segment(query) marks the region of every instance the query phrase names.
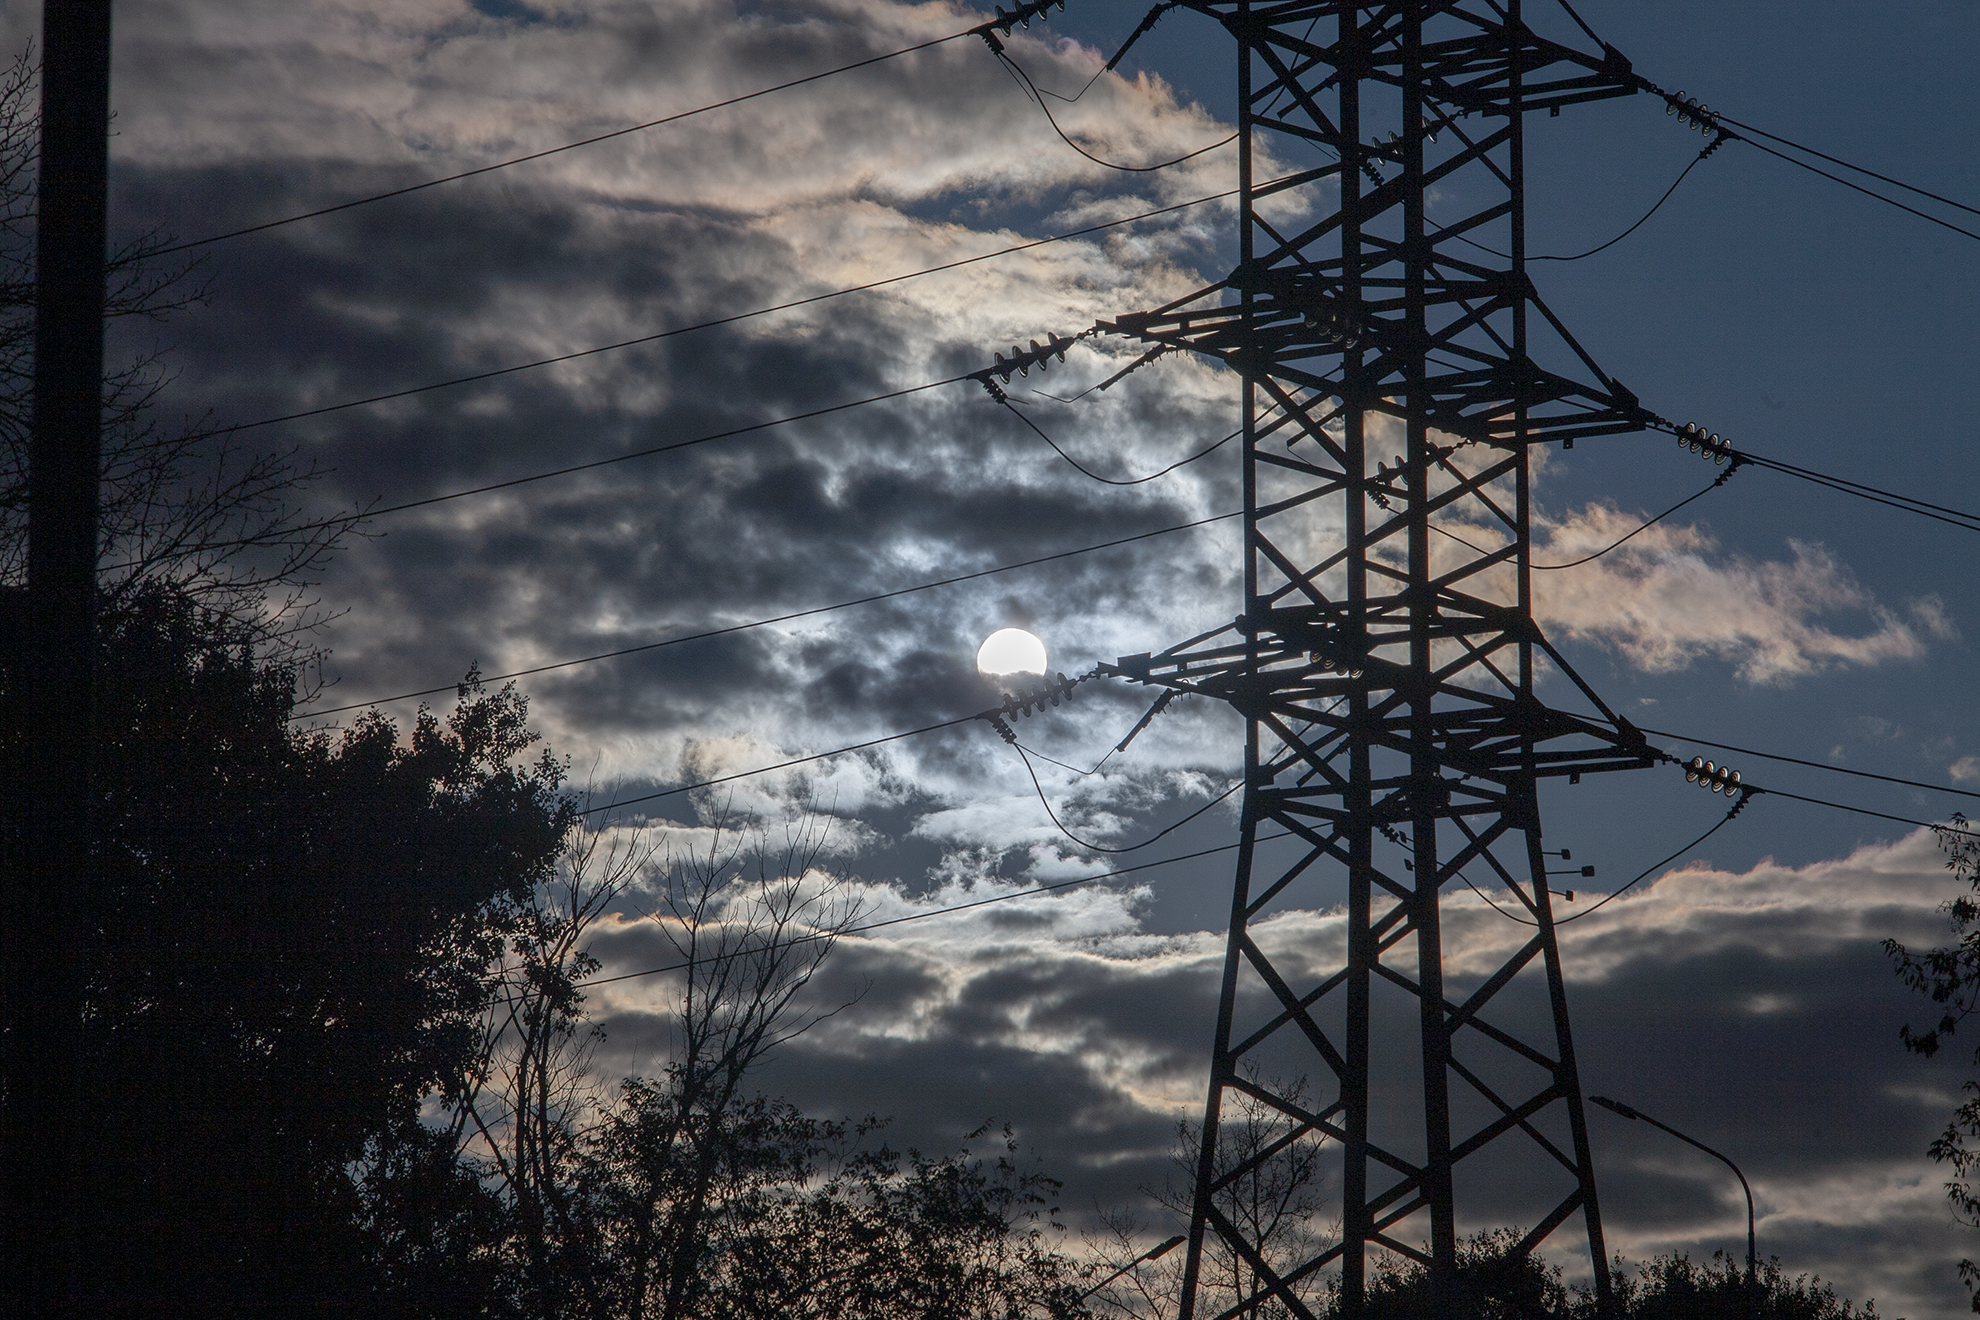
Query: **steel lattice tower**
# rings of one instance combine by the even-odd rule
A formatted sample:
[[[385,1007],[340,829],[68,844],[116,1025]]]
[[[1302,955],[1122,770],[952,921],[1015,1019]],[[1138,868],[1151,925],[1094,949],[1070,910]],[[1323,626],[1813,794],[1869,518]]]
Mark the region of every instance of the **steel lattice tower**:
[[[1274,1305],[1307,1317],[1296,1286],[1336,1267],[1350,1314],[1361,1305],[1372,1247],[1428,1265],[1438,1313],[1452,1306],[1459,1170],[1512,1154],[1553,1170],[1560,1198],[1517,1247],[1525,1253],[1581,1211],[1605,1310],[1610,1286],[1537,812],[1540,779],[1654,764],[1644,738],[1600,701],[1537,629],[1532,615],[1529,486],[1534,445],[1639,429],[1649,415],[1584,352],[1527,280],[1523,188],[1525,115],[1638,90],[1620,55],[1590,56],[1537,37],[1522,23],[1519,0],[1364,5],[1287,0],[1183,0],[1227,28],[1238,44],[1240,263],[1226,280],[1170,305],[1103,324],[1101,329],[1222,360],[1243,378],[1245,610],[1230,626],[1102,671],[1231,703],[1248,721],[1243,820],[1180,1315],[1197,1314],[1207,1235],[1217,1235],[1249,1270],[1222,1318]],[[1340,1242],[1299,1264],[1271,1263],[1217,1195],[1285,1142],[1235,1170],[1216,1167],[1219,1117],[1240,1093],[1292,1122],[1292,1136],[1336,1141],[1342,1153]],[[1446,997],[1439,897],[1466,869],[1509,891],[1533,938],[1459,1003]],[[1339,966],[1268,953],[1251,929],[1269,903],[1327,878],[1346,887],[1347,943]],[[1392,1123],[1394,1091],[1416,1095],[1417,1076],[1393,1080],[1371,1063],[1371,1004],[1398,994],[1420,1030],[1422,1125]],[[1319,1097],[1303,1105],[1245,1067],[1289,1037],[1320,1079]],[[1552,1030],[1530,1041],[1491,1020],[1506,987],[1544,977]],[[1550,665],[1580,688],[1588,715],[1550,710],[1533,692],[1538,665]]]

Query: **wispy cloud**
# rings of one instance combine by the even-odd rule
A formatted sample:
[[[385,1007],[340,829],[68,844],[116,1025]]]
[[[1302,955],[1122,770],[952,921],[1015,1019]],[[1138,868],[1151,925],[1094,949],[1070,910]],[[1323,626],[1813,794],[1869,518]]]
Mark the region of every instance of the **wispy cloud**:
[[[1841,561],[1819,543],[1791,541],[1787,560],[1760,560],[1722,552],[1712,536],[1694,525],[1658,525],[1607,555],[1570,570],[1535,575],[1536,616],[1556,635],[1609,647],[1637,667],[1652,673],[1682,670],[1707,657],[1723,661],[1748,682],[1781,684],[1836,666],[1872,667],[1921,658],[1929,642],[1956,636],[1940,600],[1929,597],[1894,608],[1876,600]],[[1596,503],[1545,526],[1536,561],[1561,564],[1595,553],[1633,531],[1643,516]]]

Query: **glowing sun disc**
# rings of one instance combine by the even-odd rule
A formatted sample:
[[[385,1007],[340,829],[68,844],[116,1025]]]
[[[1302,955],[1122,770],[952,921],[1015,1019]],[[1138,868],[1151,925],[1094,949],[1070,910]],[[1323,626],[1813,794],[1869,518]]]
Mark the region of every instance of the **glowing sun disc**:
[[[1042,674],[1046,671],[1047,653],[1041,640],[1027,631],[1015,628],[1005,628],[992,633],[982,644],[977,654],[978,670],[987,675],[1001,675],[1021,673]]]

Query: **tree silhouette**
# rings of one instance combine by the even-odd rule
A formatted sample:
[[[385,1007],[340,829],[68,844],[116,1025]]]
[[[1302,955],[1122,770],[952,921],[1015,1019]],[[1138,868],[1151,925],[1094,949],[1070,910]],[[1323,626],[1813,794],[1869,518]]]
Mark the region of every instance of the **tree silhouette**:
[[[1942,1009],[1938,1021],[1925,1030],[1900,1027],[1900,1038],[1910,1051],[1931,1058],[1980,1006],[1980,900],[1980,844],[1964,815],[1955,813],[1949,826],[1934,827],[1948,867],[1968,889],[1941,907],[1958,943],[1914,953],[1894,939],[1884,940],[1884,949],[1896,961],[1896,971],[1907,986],[1927,996]],[[1967,1097],[1928,1149],[1933,1159],[1949,1164],[1953,1175],[1945,1185],[1946,1195],[1961,1223],[1980,1228],[1980,1187],[1976,1187],[1976,1172],[1980,1170],[1980,1081],[1970,1079],[1963,1084]],[[1958,1262],[1959,1275],[1972,1294],[1972,1310],[1980,1313],[1980,1264],[1968,1257]],[[1980,1068],[1980,1047],[1975,1047],[1974,1064]]]
[[[423,709],[406,740],[391,721],[371,713],[341,733],[296,731],[289,721],[296,666],[262,658],[249,631],[179,591],[155,584],[120,600],[103,617],[91,910],[95,938],[86,995],[87,1083],[102,1136],[93,1153],[87,1252],[96,1313],[341,1314],[369,1289],[363,1182],[377,1171],[406,1171],[422,1147],[420,1102],[472,1052],[490,987],[485,971],[532,889],[546,877],[573,816],[560,765],[546,754],[523,763],[532,742],[523,697],[462,686],[459,704],[445,719]],[[10,775],[33,773],[22,761],[20,598],[0,593],[0,734]],[[5,832],[20,830],[18,784],[7,785]]]

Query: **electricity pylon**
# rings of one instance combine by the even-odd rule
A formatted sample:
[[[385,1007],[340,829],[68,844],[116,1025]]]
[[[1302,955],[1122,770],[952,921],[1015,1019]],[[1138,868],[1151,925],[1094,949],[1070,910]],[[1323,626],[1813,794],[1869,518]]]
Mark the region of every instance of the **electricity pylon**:
[[[1399,1253],[1428,1267],[1436,1313],[1452,1308],[1460,1196],[1520,1158],[1525,1181],[1550,1168],[1560,1194],[1516,1248],[1526,1254],[1580,1211],[1604,1310],[1611,1292],[1537,809],[1540,780],[1655,764],[1644,738],[1606,706],[1540,633],[1532,613],[1530,476],[1535,445],[1640,429],[1650,415],[1584,352],[1527,280],[1523,182],[1525,117],[1639,89],[1619,54],[1587,55],[1538,37],[1521,22],[1519,0],[1364,5],[1287,0],[1183,0],[1227,29],[1238,43],[1239,263],[1226,280],[1172,304],[1101,324],[1102,330],[1219,359],[1242,377],[1245,607],[1233,624],[1102,672],[1229,702],[1249,721],[1241,837],[1185,1273],[1182,1320],[1196,1315],[1209,1234],[1243,1262],[1219,1320],[1273,1304],[1306,1318],[1300,1289],[1335,1268],[1350,1315],[1362,1305],[1371,1252]],[[1342,1151],[1340,1241],[1302,1261],[1274,1260],[1218,1196],[1253,1167],[1218,1167],[1218,1121],[1235,1092],[1284,1115],[1293,1139],[1331,1139]],[[1534,931],[1459,1003],[1447,996],[1439,897],[1467,874],[1507,892],[1499,901]],[[1346,891],[1345,956],[1274,952],[1253,930],[1269,907],[1330,880]],[[1370,1050],[1379,997],[1399,997],[1420,1041],[1420,1073]],[[1289,1050],[1315,1064],[1321,1098],[1302,1104],[1246,1065]],[[1507,987],[1543,978],[1552,1024],[1526,1035],[1496,1018],[1514,1010]],[[1533,690],[1542,664],[1579,687],[1588,714],[1550,710]]]

